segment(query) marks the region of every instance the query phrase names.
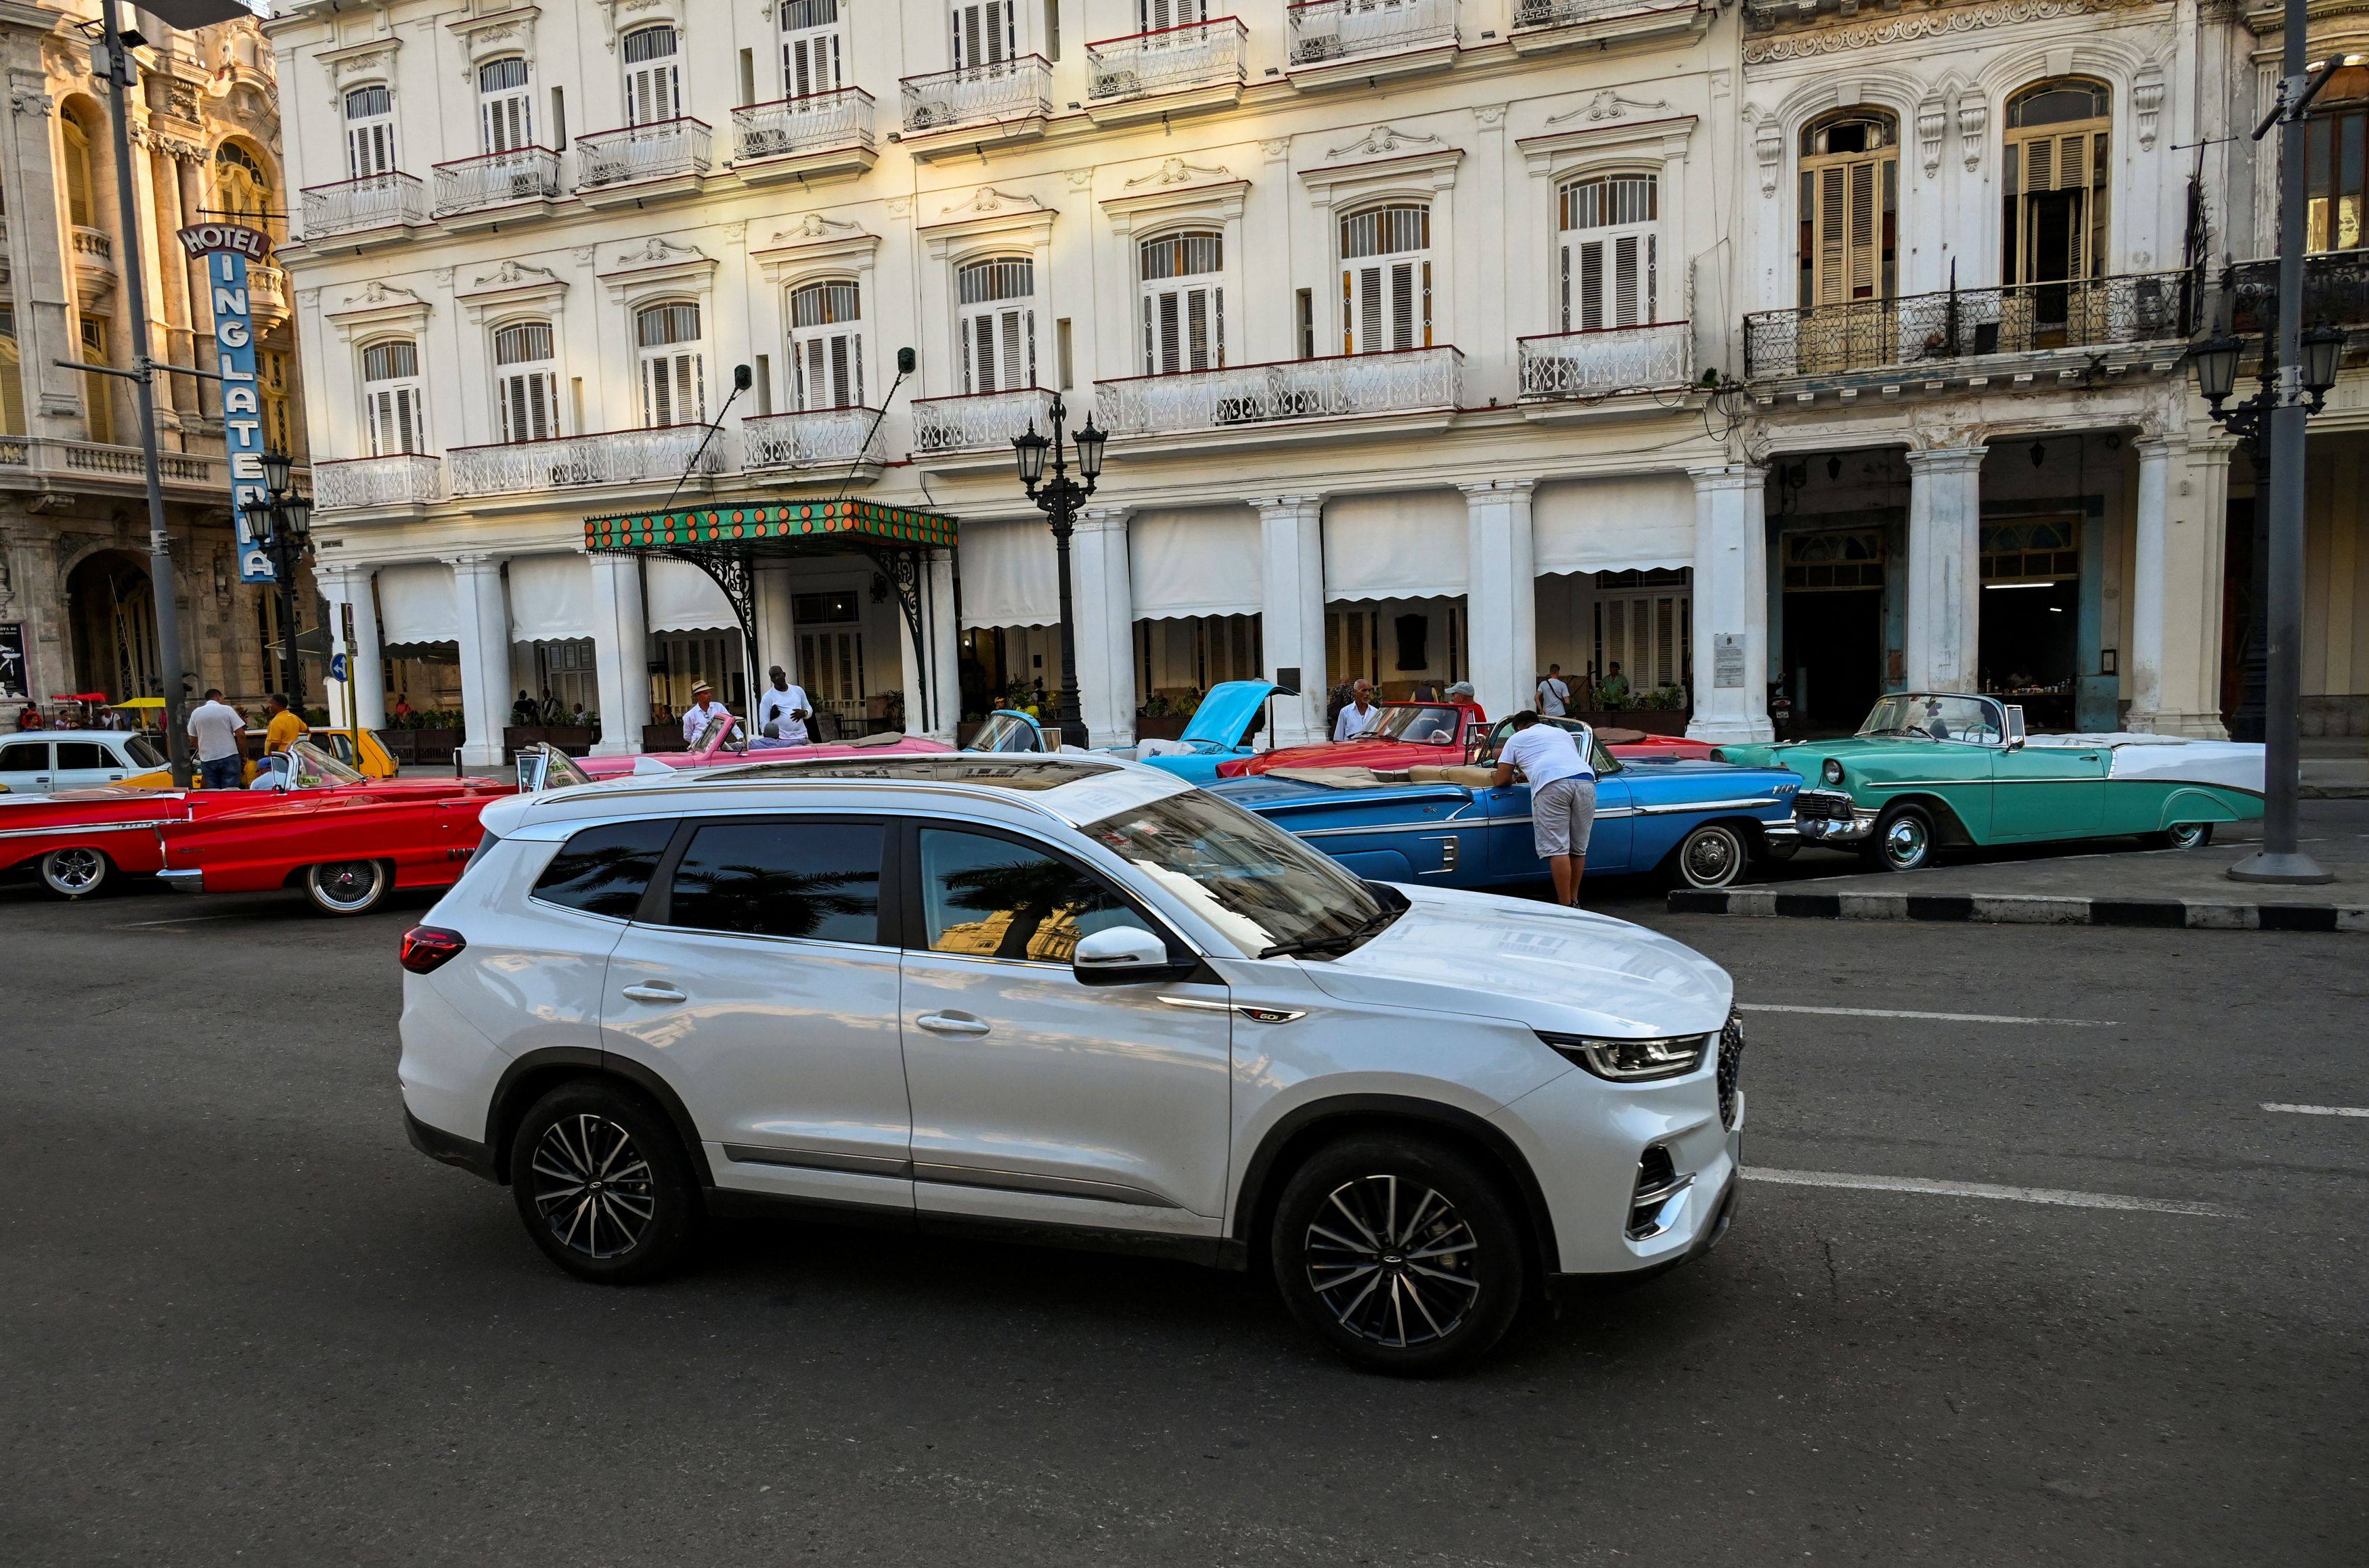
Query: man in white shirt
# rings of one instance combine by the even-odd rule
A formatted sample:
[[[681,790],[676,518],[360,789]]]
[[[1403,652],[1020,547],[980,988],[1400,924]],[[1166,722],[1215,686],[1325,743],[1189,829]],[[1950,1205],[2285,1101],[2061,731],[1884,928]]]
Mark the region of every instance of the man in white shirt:
[[[800,687],[789,681],[784,668],[775,665],[769,670],[770,688],[761,696],[759,735],[791,744],[805,744],[809,738],[806,723],[809,711],[808,698]]]
[[[1530,787],[1535,853],[1549,864],[1560,904],[1576,906],[1596,806],[1596,778],[1587,749],[1591,738],[1584,730],[1576,735],[1552,724],[1543,723],[1537,713],[1526,710],[1512,716],[1513,732],[1501,748],[1494,778],[1499,787],[1511,783],[1517,768]]]
[[[220,689],[209,688],[200,704],[189,712],[186,727],[193,746],[199,768],[199,786],[207,789],[238,789],[243,770],[238,737],[245,725],[241,715],[223,700]]]
[[[1372,685],[1368,680],[1360,679],[1353,684],[1353,701],[1342,709],[1336,719],[1332,738],[1336,743],[1345,741],[1367,732],[1378,721],[1378,710],[1372,700]]]
[[[720,719],[730,719],[733,715],[721,704],[713,701],[712,689],[705,681],[694,685],[692,692],[692,704],[682,715],[682,733],[687,746],[695,749],[710,725]]]
[[[1542,717],[1563,717],[1568,710],[1570,689],[1561,677],[1560,663],[1553,663],[1537,689],[1538,711]]]

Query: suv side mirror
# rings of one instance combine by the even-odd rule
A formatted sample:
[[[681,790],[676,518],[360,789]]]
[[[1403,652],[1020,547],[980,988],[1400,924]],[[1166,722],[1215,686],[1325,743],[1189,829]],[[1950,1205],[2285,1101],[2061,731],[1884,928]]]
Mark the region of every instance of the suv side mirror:
[[[1116,926],[1082,937],[1072,954],[1073,976],[1082,984],[1104,985],[1136,983],[1173,978],[1180,967],[1172,961],[1166,944],[1158,934],[1136,926]]]
[[[2005,704],[2004,708],[2005,721],[2004,750],[2012,751],[2023,748],[2027,738],[2023,707],[2020,704]]]

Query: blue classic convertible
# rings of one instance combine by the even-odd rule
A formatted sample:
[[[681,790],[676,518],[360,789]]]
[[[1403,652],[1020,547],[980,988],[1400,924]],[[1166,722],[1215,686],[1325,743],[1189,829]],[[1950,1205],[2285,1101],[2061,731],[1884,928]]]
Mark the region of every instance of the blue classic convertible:
[[[1250,742],[1266,701],[1278,688],[1265,680],[1221,682],[1209,690],[1193,714],[1192,721],[1178,740],[1145,740],[1133,747],[1116,749],[1109,754],[1146,762],[1201,785],[1214,782],[1220,761],[1253,754]],[[1036,718],[1016,710],[1001,709],[991,714],[966,750],[1004,753],[1048,752],[1061,750],[1057,736],[1047,733]]]
[[[1352,768],[1299,768],[1219,781],[1207,788],[1312,842],[1363,877],[1486,889],[1543,878],[1546,868],[1534,853],[1528,784],[1494,785],[1492,770],[1511,722],[1502,721],[1488,732],[1468,764],[1383,772]],[[1590,875],[1664,870],[1682,886],[1707,889],[1728,886],[1756,857],[1787,858],[1799,844],[1791,804],[1802,779],[1786,770],[1690,761],[1620,762],[1575,721],[1548,720],[1587,738],[1598,778],[1596,813],[1586,864]]]

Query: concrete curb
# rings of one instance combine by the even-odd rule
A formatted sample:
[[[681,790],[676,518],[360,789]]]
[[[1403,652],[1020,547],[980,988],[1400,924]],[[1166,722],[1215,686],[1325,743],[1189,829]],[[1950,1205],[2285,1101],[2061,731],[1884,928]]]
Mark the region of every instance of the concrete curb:
[[[2123,899],[2034,895],[1921,895],[1911,893],[1818,893],[1754,888],[1722,891],[1676,890],[1666,896],[1671,912],[1846,920],[2146,927],[2184,929],[2369,933],[2369,907],[2314,904],[2210,902],[2200,900],[2134,898]]]

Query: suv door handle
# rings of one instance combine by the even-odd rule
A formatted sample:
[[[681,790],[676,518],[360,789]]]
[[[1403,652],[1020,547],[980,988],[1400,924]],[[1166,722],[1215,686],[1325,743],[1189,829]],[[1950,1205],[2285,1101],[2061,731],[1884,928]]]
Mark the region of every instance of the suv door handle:
[[[942,1035],[983,1036],[990,1033],[991,1025],[982,1021],[964,1015],[933,1013],[921,1015],[916,1019],[917,1025],[925,1030]]]
[[[668,983],[630,985],[623,988],[622,994],[628,999],[648,1001],[678,1002],[687,1000],[683,992]]]

